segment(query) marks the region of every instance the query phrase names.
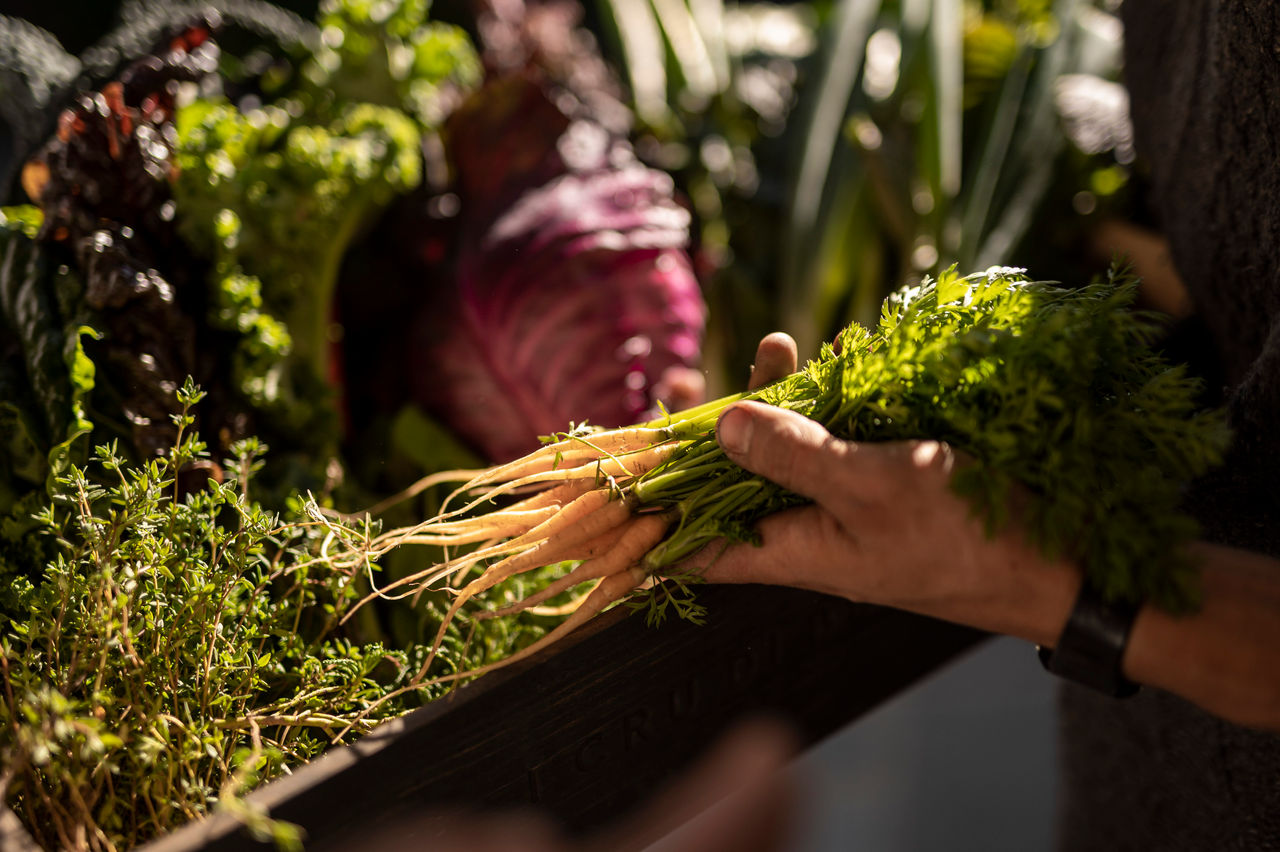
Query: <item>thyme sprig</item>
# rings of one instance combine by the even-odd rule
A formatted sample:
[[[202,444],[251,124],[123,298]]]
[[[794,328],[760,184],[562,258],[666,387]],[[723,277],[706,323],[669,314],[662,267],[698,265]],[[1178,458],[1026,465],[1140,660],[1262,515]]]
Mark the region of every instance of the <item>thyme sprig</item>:
[[[7,576],[10,586],[0,616],[0,791],[43,848],[125,850],[211,811],[225,810],[283,849],[298,846],[297,828],[269,818],[241,798],[250,788],[316,756],[333,741],[349,741],[382,721],[444,693],[443,685],[399,691],[423,663],[425,649],[393,650],[338,622],[367,590],[363,571],[339,571],[321,557],[327,528],[310,520],[299,497],[276,513],[250,500],[251,481],[266,448],[251,440],[239,442],[222,466],[227,476],[192,488],[189,474],[208,461],[207,447],[190,429],[201,392],[189,381],[179,393],[178,440],[166,456],[138,464],[127,463],[113,446],[98,447],[91,465],[69,468],[36,520],[53,553],[41,577]],[[464,670],[488,662],[541,635],[536,623],[501,620],[469,637],[451,630],[434,665],[437,672]],[[446,601],[442,594],[425,596],[417,608],[432,636]]]

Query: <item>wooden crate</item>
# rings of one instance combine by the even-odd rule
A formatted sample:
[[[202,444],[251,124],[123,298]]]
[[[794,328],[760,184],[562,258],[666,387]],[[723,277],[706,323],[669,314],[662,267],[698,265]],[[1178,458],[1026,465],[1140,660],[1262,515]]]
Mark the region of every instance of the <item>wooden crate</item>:
[[[292,775],[265,786],[251,797],[275,816],[304,826],[309,852],[322,852],[352,843],[395,820],[441,807],[491,808],[533,804],[554,815],[573,832],[588,832],[626,811],[670,780],[735,720],[764,712],[790,721],[808,744],[818,741],[981,640],[984,634],[938,621],[794,590],[746,586],[699,589],[710,615],[705,626],[673,621],[655,629],[620,608],[604,615],[543,655],[458,689],[452,696],[383,726],[354,745],[332,751]],[[229,819],[219,816],[177,831],[144,847],[144,852],[225,852],[264,849]]]

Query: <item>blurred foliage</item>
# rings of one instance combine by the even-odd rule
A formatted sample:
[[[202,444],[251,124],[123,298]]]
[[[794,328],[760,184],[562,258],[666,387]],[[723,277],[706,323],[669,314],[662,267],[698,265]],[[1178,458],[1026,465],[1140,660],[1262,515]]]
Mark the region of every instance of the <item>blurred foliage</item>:
[[[808,3],[731,3],[690,0],[596,0],[619,61],[625,68],[640,126],[640,153],[675,174],[701,219],[701,257],[712,313],[708,360],[713,366],[712,392],[739,385],[760,336],[779,327],[797,337],[804,358],[851,320],[871,324],[885,294],[953,264],[975,269],[1021,258],[1025,243],[1064,244],[1084,213],[1096,214],[1122,198],[1133,151],[1112,145],[1083,153],[1068,144],[1068,123],[1061,113],[1064,78],[1103,84],[1118,74],[1121,29],[1116,18],[1089,0],[836,0]],[[1084,105],[1075,122],[1097,122]],[[1046,198],[1057,206],[1045,215]]]

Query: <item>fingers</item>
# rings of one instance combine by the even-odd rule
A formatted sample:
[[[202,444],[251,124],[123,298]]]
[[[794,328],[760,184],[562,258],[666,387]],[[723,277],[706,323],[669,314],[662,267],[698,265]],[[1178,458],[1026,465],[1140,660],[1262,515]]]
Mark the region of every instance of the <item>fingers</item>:
[[[717,437],[721,446],[733,461],[749,471],[759,474],[791,491],[819,502],[847,488],[846,484],[837,480],[846,467],[854,446],[834,438],[819,424],[797,413],[755,402],[733,404],[720,417],[717,424]]]
[[[861,556],[858,538],[849,535],[833,515],[813,504],[787,510],[764,518],[755,528],[760,538],[760,545],[712,543],[682,563],[682,567],[714,583],[784,585],[858,600],[858,596],[849,581],[856,575]]]
[[[750,390],[755,390],[796,371],[798,362],[797,345],[793,338],[782,332],[774,332],[763,338],[758,345],[756,356],[748,386]]]
[[[725,410],[717,424],[717,437],[726,454],[738,465],[838,512],[852,502],[883,501],[906,491],[933,491],[945,486],[957,461],[949,445],[934,441],[904,441],[877,443],[854,443],[835,438],[821,425],[797,413],[756,402],[740,402]]]

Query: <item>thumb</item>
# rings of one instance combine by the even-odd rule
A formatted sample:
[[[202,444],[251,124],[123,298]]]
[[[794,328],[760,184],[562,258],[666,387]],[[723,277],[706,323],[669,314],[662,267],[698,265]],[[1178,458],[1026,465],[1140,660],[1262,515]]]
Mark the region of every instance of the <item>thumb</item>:
[[[747,470],[760,475],[791,491],[821,503],[849,488],[850,483],[842,482],[848,466],[845,462],[852,449],[851,445],[834,437],[818,423],[795,412],[756,402],[741,402],[727,409],[717,421],[717,439],[729,458]]]

